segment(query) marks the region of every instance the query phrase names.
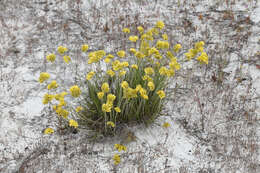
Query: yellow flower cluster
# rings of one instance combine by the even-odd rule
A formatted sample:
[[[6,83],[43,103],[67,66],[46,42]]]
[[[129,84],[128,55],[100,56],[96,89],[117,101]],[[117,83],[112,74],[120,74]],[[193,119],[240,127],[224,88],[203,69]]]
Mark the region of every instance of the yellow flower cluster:
[[[46,56],[47,61],[54,62],[56,58],[56,55],[54,54],[50,54]]]
[[[59,86],[58,85],[56,81],[57,80],[53,80],[47,87],[48,90],[55,89]]]
[[[163,21],[159,21],[156,23],[156,27],[160,29],[163,29],[165,25]]]
[[[94,51],[89,53],[88,55],[89,61],[88,59],[88,64],[96,63],[100,61],[106,54],[107,53],[103,50],[97,50],[99,51]]]
[[[40,76],[38,80],[41,84],[42,83],[50,78],[50,74],[45,72],[42,72],[41,74],[40,72]]]
[[[130,29],[128,28],[123,28],[122,32],[123,31],[125,33],[130,33]]]
[[[156,44],[157,49],[169,49],[169,42],[167,41],[162,41],[158,40]]]
[[[110,69],[110,71],[109,69],[106,73],[111,77],[112,77],[116,74],[115,73],[114,71]]]
[[[143,34],[144,30],[145,29],[141,26],[138,26],[137,28],[140,34]]]
[[[71,119],[69,121],[69,126],[71,127],[78,128],[78,124],[75,120]]]
[[[135,42],[139,39],[138,36],[129,36],[129,39],[131,42]]]
[[[173,51],[177,53],[178,53],[181,48],[182,48],[181,44],[177,44],[173,47]]]
[[[120,156],[117,154],[116,153],[113,157],[114,163],[116,165],[118,165],[120,162]]]
[[[117,54],[120,58],[124,58],[126,54],[125,51],[121,50],[122,51],[118,51]]]
[[[207,56],[206,52],[203,52],[205,43],[202,41],[195,43],[195,48],[192,49],[188,49],[190,50],[186,53],[185,54],[186,58],[189,60],[190,60],[195,57],[198,53],[201,53],[201,55],[197,57],[197,60],[202,64],[208,64],[208,54]]]
[[[57,48],[57,50],[61,55],[68,51],[68,49],[66,47],[60,46]]]
[[[158,90],[160,91],[157,91],[158,96],[159,94],[160,99],[163,99],[165,96],[165,94],[163,90]]]
[[[54,133],[54,130],[51,128],[47,128],[44,130],[44,134],[50,134]]]
[[[84,46],[83,44],[81,48],[82,52],[86,52],[89,48],[90,47],[86,44],[84,44]]]
[[[197,59],[201,64],[205,63],[203,64],[208,64],[208,54],[207,56],[206,52],[202,52],[200,56],[199,55]]]
[[[115,143],[114,148],[120,152],[123,151],[127,151],[127,150],[126,146],[120,144],[116,144]]]
[[[71,60],[72,59],[68,56],[63,56],[64,61],[68,64]]]
[[[75,85],[71,87],[70,90],[72,97],[80,97],[78,96],[82,93],[81,92],[80,88],[76,85]]]
[[[114,122],[110,121],[109,122],[108,120],[107,125],[113,127],[114,129],[115,125]]]
[[[45,94],[43,100],[43,104],[47,104],[53,100],[54,98],[54,96],[50,94]]]
[[[96,72],[93,71],[89,72],[86,76],[86,80],[91,80],[95,73]]]
[[[166,33],[162,35],[162,37],[164,40],[168,40],[168,35]]]
[[[107,83],[103,83],[101,87],[102,92],[106,93],[109,92],[110,88],[109,89],[109,84]]]
[[[74,110],[77,112],[79,112],[83,110],[83,107],[79,106]]]

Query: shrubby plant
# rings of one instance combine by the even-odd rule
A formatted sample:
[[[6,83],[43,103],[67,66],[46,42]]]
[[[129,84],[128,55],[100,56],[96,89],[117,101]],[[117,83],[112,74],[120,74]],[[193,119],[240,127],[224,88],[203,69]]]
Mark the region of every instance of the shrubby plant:
[[[51,77],[47,72],[41,72],[39,79],[40,83],[48,83],[46,88],[49,92],[43,96],[43,104],[47,104],[52,105],[53,110],[59,119],[60,124],[69,128],[87,127],[105,135],[114,135],[121,124],[133,122],[149,125],[159,116],[165,104],[165,98],[167,95],[167,87],[177,71],[181,69],[180,62],[188,61],[195,58],[200,64],[208,64],[208,57],[204,49],[204,41],[196,42],[194,48],[190,49],[181,57],[180,51],[183,46],[179,43],[171,46],[168,40],[168,36],[165,30],[165,26],[162,21],[158,21],[154,27],[146,30],[141,26],[134,28],[125,28],[121,31],[130,39],[127,43],[127,50],[118,50],[114,52],[107,52],[104,50],[97,50],[88,52],[89,46],[86,44],[82,45],[81,51],[87,55],[86,64],[92,67],[90,71],[86,73],[86,78],[82,79],[82,83],[73,85],[66,91],[56,93],[59,86],[55,80],[49,81]],[[60,45],[57,50],[58,54],[63,57],[65,63],[69,63],[73,60],[67,55],[68,49]],[[52,53],[46,57],[49,63],[55,63],[56,54]],[[66,97],[73,97],[78,106],[72,106],[66,101]],[[49,134],[55,131],[51,128],[47,128],[44,134]],[[120,157],[115,155],[114,160],[117,165],[120,161]],[[139,35],[132,35],[131,30],[138,31]],[[123,147],[118,144],[117,148]],[[168,127],[167,123],[163,126]]]

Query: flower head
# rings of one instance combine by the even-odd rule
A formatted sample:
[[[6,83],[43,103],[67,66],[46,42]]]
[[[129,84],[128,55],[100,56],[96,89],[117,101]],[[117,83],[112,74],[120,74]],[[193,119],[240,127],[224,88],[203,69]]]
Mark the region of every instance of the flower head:
[[[106,93],[109,92],[109,88],[110,90],[109,85],[108,83],[103,83],[101,87],[102,92]]]
[[[152,67],[148,67],[144,69],[145,73],[148,75],[150,75],[154,73],[154,71]]]
[[[138,70],[136,69],[138,69],[138,65],[137,64],[133,64],[132,66],[131,64],[131,68]]]
[[[114,71],[110,69],[110,71],[109,69],[106,73],[111,77],[112,77],[116,74],[115,73]]]
[[[129,85],[127,81],[123,81],[121,84],[121,86],[122,88],[126,89],[130,86]]]
[[[130,33],[130,29],[128,28],[123,28],[122,32],[123,31],[125,33]]]
[[[166,33],[162,35],[162,37],[164,40],[168,40],[168,35]]]
[[[138,36],[129,36],[129,39],[131,42],[135,42],[139,39]]]
[[[51,128],[47,128],[44,130],[44,134],[50,134],[54,133],[54,130]]]
[[[181,44],[176,44],[173,49],[174,51],[174,52],[178,53],[181,48],[182,48]]]
[[[208,64],[208,54],[207,56],[206,52],[202,52],[201,54],[197,59],[201,64],[205,63],[203,64]]]
[[[113,127],[114,129],[115,125],[114,122],[110,121],[109,122],[108,120],[107,125]]]
[[[54,54],[50,54],[46,56],[47,61],[54,62],[56,58],[56,55]]]
[[[113,94],[108,94],[107,99],[107,103],[111,104],[112,105],[114,101],[116,98],[117,97]]]
[[[63,56],[64,61],[68,64],[71,60],[72,59],[68,56]]]
[[[86,80],[91,80],[95,73],[96,72],[93,71],[89,72],[86,76]]]
[[[140,34],[143,34],[144,30],[145,29],[141,26],[138,26],[137,28]]]
[[[83,44],[81,48],[82,52],[86,52],[88,50],[89,46],[86,44],[84,44],[84,46]]]
[[[78,124],[75,120],[71,119],[69,121],[69,126],[72,127],[77,128],[78,126]]]
[[[170,124],[167,122],[166,121],[163,125],[164,128],[166,128],[170,127]]]
[[[163,29],[165,25],[163,21],[157,21],[156,26],[157,28],[162,29]]]
[[[76,85],[75,85],[71,87],[70,90],[72,96],[75,97],[80,97],[78,96],[82,93],[81,92],[80,88]]]
[[[163,99],[165,96],[165,94],[163,90],[158,90],[160,91],[157,91],[158,96],[159,94],[160,99]]]
[[[99,99],[102,99],[104,95],[104,92],[98,92],[97,95]]]
[[[150,91],[152,91],[156,88],[155,87],[154,83],[150,81],[151,82],[148,82],[147,86],[148,86]]]
[[[124,58],[126,53],[124,52],[126,51],[120,50],[122,51],[118,51],[117,54],[120,58]]]
[[[115,107],[114,110],[119,113],[121,112],[121,109],[119,107]]]
[[[78,112],[79,112],[83,110],[83,107],[79,106],[75,109],[77,113]]]
[[[61,55],[68,51],[68,49],[66,47],[60,46],[57,48],[57,50]]]
[[[105,112],[111,112],[112,105],[108,103],[104,104],[102,106],[102,111]]]
[[[43,100],[43,104],[48,104],[50,101],[51,103],[51,101],[54,97],[54,95],[46,94],[45,93]]]
[[[114,163],[116,165],[118,165],[120,162],[120,156],[117,154],[116,153],[113,157]]]
[[[126,146],[119,144],[115,144],[114,146],[115,150],[116,148],[120,153],[122,150],[125,151],[127,150]]]
[[[42,83],[50,78],[50,74],[45,72],[42,72],[41,74],[40,72],[40,76],[38,80],[41,84]]]
[[[58,86],[57,82],[55,81],[57,80],[53,80],[47,87],[48,90],[52,89],[56,89]]]

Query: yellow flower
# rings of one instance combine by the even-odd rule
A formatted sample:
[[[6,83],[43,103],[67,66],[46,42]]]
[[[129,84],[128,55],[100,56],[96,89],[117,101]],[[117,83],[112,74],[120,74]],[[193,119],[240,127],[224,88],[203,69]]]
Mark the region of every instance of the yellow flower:
[[[169,43],[166,41],[164,41],[158,40],[156,44],[157,49],[169,49]]]
[[[79,106],[75,109],[77,113],[78,112],[79,112],[83,110],[83,107]]]
[[[138,65],[137,64],[133,64],[132,66],[131,64],[131,68],[138,70],[136,69],[138,69]]]
[[[137,52],[135,48],[130,48],[129,51],[134,54]]]
[[[138,36],[129,36],[129,39],[131,42],[135,42],[139,39]]]
[[[121,65],[120,61],[116,60],[112,63],[112,67],[114,71],[117,71],[123,68]]]
[[[129,87],[125,89],[124,90],[123,98],[127,98],[128,99],[137,97],[137,92],[139,92],[135,89],[133,89]]]
[[[112,105],[108,103],[104,104],[102,106],[102,111],[105,112],[111,112]]]
[[[170,124],[167,122],[166,121],[163,125],[164,128],[166,128],[170,127]]]
[[[146,56],[144,54],[138,51],[135,53],[135,56],[140,59],[144,58]]]
[[[108,120],[107,125],[113,127],[114,129],[115,125],[114,122],[110,121],[109,122]]]
[[[106,73],[111,77],[112,77],[116,74],[115,73],[114,71],[110,69],[110,71],[109,69]]]
[[[126,89],[130,86],[129,85],[127,81],[123,81],[121,84],[121,86],[122,88]]]
[[[157,21],[156,26],[157,28],[162,29],[164,28],[165,24],[164,25],[163,21]]]
[[[43,104],[48,104],[54,97],[54,95],[46,94],[45,93],[43,100]]]
[[[143,87],[139,84],[138,84],[135,89],[137,91],[141,91],[139,90]]]
[[[103,83],[101,87],[102,92],[106,93],[109,92],[109,88],[110,90],[109,85],[108,83]]]
[[[142,34],[144,32],[144,28],[142,26],[138,26],[137,28],[140,34]]]
[[[38,80],[41,84],[42,83],[50,78],[50,77],[49,73],[43,72],[39,74],[41,75],[40,76]]]
[[[104,60],[105,63],[109,63],[111,60],[112,59],[106,58]]]
[[[168,35],[166,33],[162,35],[162,37],[164,40],[168,40]]]
[[[152,91],[155,89],[155,86],[153,82],[148,82],[148,84],[147,84],[151,92]]]
[[[99,99],[102,99],[104,95],[104,92],[98,92],[97,95]]]
[[[120,156],[117,154],[116,153],[113,157],[114,163],[116,165],[118,165],[120,162]]]
[[[127,150],[126,146],[119,144],[115,144],[114,146],[115,150],[116,148],[120,153],[122,150],[125,151]]]
[[[106,57],[106,58],[113,59],[114,57],[114,55],[110,54],[109,53]]]
[[[125,33],[130,33],[130,29],[128,28],[123,28],[122,32],[123,31]]]
[[[114,110],[119,113],[121,112],[121,109],[119,107],[115,107]]]
[[[80,88],[76,85],[75,85],[71,87],[70,90],[72,96],[75,97],[80,97],[78,96],[82,93],[81,92]]]
[[[68,56],[63,56],[64,61],[68,64],[71,60],[72,59]]]
[[[121,50],[122,51],[118,51],[117,54],[120,58],[124,58],[126,54],[125,51]]]
[[[57,50],[61,55],[68,51],[69,50],[65,47],[61,46],[59,46]]]
[[[47,61],[54,62],[56,58],[56,55],[54,54],[50,54],[46,56]]]
[[[148,67],[144,69],[145,73],[148,75],[150,75],[154,73],[154,71],[152,67]]]
[[[82,52],[86,52],[88,50],[89,46],[86,44],[84,44],[84,46],[83,44],[81,48]]]
[[[166,74],[168,77],[171,77],[175,75],[175,71],[172,69],[167,69]]]
[[[158,96],[159,94],[160,99],[163,99],[165,96],[165,94],[163,90],[158,90],[160,91],[157,91]]]
[[[147,100],[148,100],[147,91],[143,88],[142,87],[139,91],[139,92],[141,96],[142,97]]]
[[[53,80],[47,87],[48,90],[52,89],[56,89],[58,86],[57,82],[55,81],[57,80]]]
[[[86,80],[91,80],[95,73],[96,72],[93,71],[89,72],[86,76]]]
[[[176,44],[173,49],[174,51],[174,52],[178,53],[181,48],[182,48],[181,44]]]
[[[112,94],[108,94],[107,99],[107,103],[111,104],[111,106],[116,98],[116,96]]]
[[[124,67],[128,67],[129,65],[130,64],[126,61],[124,62],[123,62],[120,64]]]
[[[71,119],[69,121],[69,126],[72,127],[77,128],[78,126],[78,124],[75,120]]]
[[[50,134],[54,133],[54,130],[51,128],[47,128],[44,130],[44,134]]]
[[[146,80],[150,82],[151,81],[152,83],[153,80],[150,76],[146,75],[144,75],[142,79],[146,81]]]
[[[61,116],[66,119],[68,118],[69,112],[67,110],[63,109],[59,106],[58,107],[56,111],[56,113],[60,116]]]
[[[203,52],[204,47],[203,49],[203,47],[205,43],[202,41],[195,43],[195,49],[199,51],[199,52]]]
[[[205,63],[203,64],[208,64],[208,54],[207,56],[206,52],[202,52],[201,54],[197,59],[201,64]]]
[[[123,70],[119,72],[119,75],[120,77],[125,75],[127,73],[125,72],[127,71]]]
[[[166,75],[167,73],[167,68],[163,66],[159,69],[159,74],[162,75]]]
[[[190,59],[193,58],[197,55],[198,51],[197,49],[189,49],[189,51],[188,52],[184,54],[188,60],[192,60]]]

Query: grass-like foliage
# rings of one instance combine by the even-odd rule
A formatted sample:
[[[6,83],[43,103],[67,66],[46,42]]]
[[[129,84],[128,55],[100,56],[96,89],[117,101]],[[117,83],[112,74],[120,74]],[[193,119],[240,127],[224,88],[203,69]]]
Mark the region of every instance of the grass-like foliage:
[[[162,21],[158,21],[154,27],[146,30],[141,26],[130,29],[139,35],[132,35],[129,28],[124,28],[123,32],[129,39],[126,44],[127,50],[119,50],[107,53],[105,50],[99,50],[88,52],[88,45],[82,45],[81,50],[89,58],[85,61],[92,67],[80,84],[75,85],[70,87],[69,94],[66,91],[58,94],[46,94],[43,100],[43,104],[53,104],[53,108],[60,120],[72,128],[87,127],[105,135],[115,134],[120,124],[132,122],[150,124],[159,116],[165,104],[165,98],[167,94],[167,87],[177,71],[181,68],[180,62],[188,61],[195,57],[202,64],[208,64],[208,56],[203,50],[204,42],[202,41],[196,43],[194,47],[184,54],[180,52],[181,44],[170,45],[167,34],[165,32],[165,26]],[[74,98],[78,105],[73,108],[69,107],[64,96],[68,97],[70,95]],[[52,81],[47,87],[50,92],[54,92],[58,85],[56,81]],[[49,73],[41,73],[39,82],[42,83],[50,78]],[[59,46],[57,50],[60,55],[64,55],[69,50],[65,47]],[[51,63],[55,62],[56,54],[49,54],[46,59]],[[71,59],[68,55],[63,56],[65,62],[70,63]],[[55,132],[49,128],[45,132],[46,134]],[[183,54],[187,58],[180,58]],[[75,117],[73,120],[68,117]]]

